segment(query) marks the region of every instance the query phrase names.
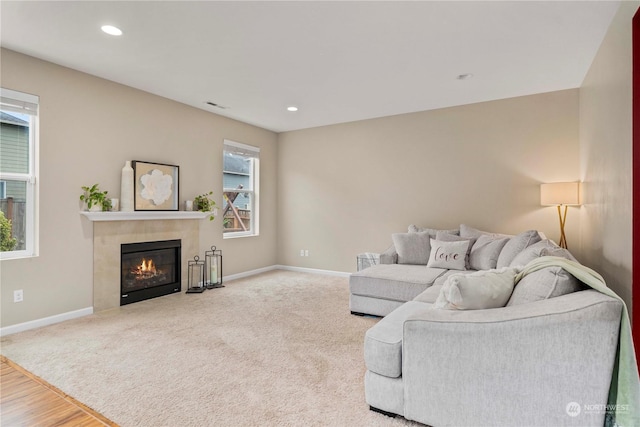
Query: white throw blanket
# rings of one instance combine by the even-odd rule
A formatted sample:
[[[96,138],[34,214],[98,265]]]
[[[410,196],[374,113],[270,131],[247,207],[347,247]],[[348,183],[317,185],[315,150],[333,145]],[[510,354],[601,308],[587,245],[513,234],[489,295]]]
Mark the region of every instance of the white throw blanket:
[[[560,267],[588,286],[604,294],[617,299],[623,303],[623,309],[620,326],[619,342],[609,395],[605,425],[627,427],[640,426],[640,382],[633,343],[628,312],[625,302],[607,286],[602,276],[593,270],[576,262],[559,257],[545,256],[533,260],[523,268],[521,272],[516,275],[515,281],[516,285],[527,274],[549,267]]]

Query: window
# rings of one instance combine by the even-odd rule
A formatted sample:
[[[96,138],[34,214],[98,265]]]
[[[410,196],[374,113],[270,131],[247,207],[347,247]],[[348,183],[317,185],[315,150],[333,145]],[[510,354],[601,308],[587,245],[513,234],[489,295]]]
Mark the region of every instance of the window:
[[[223,158],[223,229],[225,238],[258,235],[259,177],[259,148],[231,141],[225,139]]]
[[[7,89],[0,87],[0,210],[5,219],[10,220],[10,225],[2,236],[0,259],[36,256],[36,225],[35,221],[36,183],[37,117],[39,97]]]

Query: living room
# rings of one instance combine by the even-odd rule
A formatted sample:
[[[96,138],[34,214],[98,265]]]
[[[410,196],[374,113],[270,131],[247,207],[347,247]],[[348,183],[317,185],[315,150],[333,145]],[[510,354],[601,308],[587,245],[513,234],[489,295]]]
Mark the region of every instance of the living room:
[[[222,150],[225,139],[260,147],[260,213],[259,236],[223,240],[223,221],[199,221],[199,255],[215,244],[223,250],[225,275],[232,278],[282,267],[344,276],[356,270],[356,255],[363,252],[381,252],[391,244],[391,233],[404,231],[410,223],[447,229],[465,222],[481,229],[513,234],[529,229],[538,229],[554,240],[560,239],[555,209],[540,206],[540,183],[582,181],[584,205],[569,210],[566,230],[569,248],[579,261],[601,273],[611,288],[632,308],[632,217],[631,20],[638,8],[638,2],[621,2],[579,85],[549,91],[448,107],[284,131],[269,130],[73,69],[2,46],[2,87],[39,96],[39,175],[38,256],[1,261],[1,327],[4,334],[93,313],[93,224],[80,214],[80,186],[98,183],[114,197],[119,197],[121,169],[125,161],[137,159],[180,166],[180,202],[212,190],[217,204],[222,205]],[[24,301],[15,304],[11,297],[16,289],[23,289]],[[452,82],[459,85],[474,84],[472,80]],[[150,69],[138,78],[152,78]],[[308,250],[309,256],[300,257],[300,249]]]

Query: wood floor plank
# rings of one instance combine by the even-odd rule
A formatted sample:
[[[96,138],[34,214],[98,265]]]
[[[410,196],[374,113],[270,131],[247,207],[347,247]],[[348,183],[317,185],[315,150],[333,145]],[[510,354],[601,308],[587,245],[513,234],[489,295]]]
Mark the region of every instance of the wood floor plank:
[[[0,356],[0,424],[4,427],[32,426],[53,427],[119,427],[115,423],[36,376],[32,374],[3,356]]]

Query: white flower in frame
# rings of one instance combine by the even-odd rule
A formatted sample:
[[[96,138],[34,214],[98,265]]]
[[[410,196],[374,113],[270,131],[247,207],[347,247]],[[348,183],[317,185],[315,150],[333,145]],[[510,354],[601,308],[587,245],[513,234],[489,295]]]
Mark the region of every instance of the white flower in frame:
[[[166,201],[171,197],[173,180],[172,176],[167,174],[163,174],[160,170],[154,169],[140,178],[143,188],[141,192],[141,197],[145,199],[153,202],[156,206],[160,205]]]

